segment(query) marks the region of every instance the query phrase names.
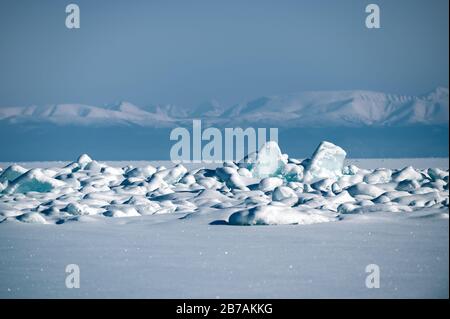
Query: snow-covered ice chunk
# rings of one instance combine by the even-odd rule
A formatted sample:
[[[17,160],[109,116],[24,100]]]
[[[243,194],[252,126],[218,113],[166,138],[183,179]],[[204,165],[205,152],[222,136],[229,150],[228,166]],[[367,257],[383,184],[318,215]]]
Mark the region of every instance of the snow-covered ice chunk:
[[[137,177],[148,178],[154,174],[157,170],[156,168],[151,165],[146,165],[148,166],[138,168],[134,168],[125,173],[126,177]]]
[[[247,191],[249,189],[246,184],[243,180],[241,176],[237,173],[232,175],[231,175],[226,184],[229,188],[234,189],[238,189]]]
[[[410,180],[406,179],[398,183],[396,190],[400,191],[404,191],[411,192],[415,190],[420,188],[420,185],[418,181],[416,180]]]
[[[141,216],[136,209],[136,208],[130,205],[112,205],[108,207],[107,206],[107,210],[104,214],[105,216],[112,217],[120,217],[118,218],[125,217],[134,217]]]
[[[352,186],[347,189],[350,195],[354,196],[361,195],[366,195],[372,197],[377,197],[384,193],[384,190],[374,185],[372,185],[365,183],[359,183],[357,184]]]
[[[331,186],[331,190],[334,194],[338,194],[342,192],[343,189],[342,188],[340,184],[336,182],[334,182]]]
[[[337,209],[337,212],[341,214],[349,214],[356,209],[360,207],[362,207],[358,205],[353,203],[344,203],[340,205],[339,205]]]
[[[169,184],[173,184],[178,182],[187,172],[187,170],[183,165],[179,164],[173,168],[168,170],[168,172],[164,178],[164,181]]]
[[[25,223],[40,224],[46,224],[48,223],[43,216],[36,212],[32,212],[30,213],[26,213],[22,215],[16,217],[16,219],[20,221]]]
[[[272,194],[272,199],[275,201],[283,202],[285,204],[289,206],[292,206],[297,203],[298,199],[298,197],[295,192],[295,191],[290,188],[286,186],[280,186],[276,188],[275,189]]]
[[[223,167],[228,167],[232,168],[236,170],[240,169],[239,168],[234,162],[230,161],[224,161],[223,163]]]
[[[312,188],[323,192],[328,192],[332,190],[332,186],[335,182],[335,180],[331,178],[325,178],[320,180],[319,180],[311,185]]]
[[[226,181],[230,178],[231,175],[236,174],[237,174],[237,170],[233,168],[229,167],[220,167],[215,170],[215,172],[216,176],[221,179],[221,180]]]
[[[12,206],[14,205],[8,203],[4,203],[0,202],[0,215],[6,217],[15,217],[20,215],[23,213],[17,205]]]
[[[232,225],[271,225],[294,224],[310,224],[333,221],[334,220],[327,216],[321,215],[317,210],[311,209],[298,210],[284,205],[278,205],[270,204],[270,205],[255,207],[250,209],[237,212],[231,215],[228,222]]]
[[[197,182],[197,183],[207,189],[215,189],[219,188],[222,183],[221,183],[216,179],[212,177],[200,177]]]
[[[69,203],[62,211],[66,212],[72,215],[93,215],[98,213],[99,209],[92,208],[87,205],[78,203]]]
[[[406,212],[411,212],[413,208],[406,206],[401,205],[381,204],[374,204],[376,205],[357,206],[352,209],[348,209],[349,206],[345,207],[347,208],[344,212],[344,209],[341,209],[341,213],[346,214],[362,214],[378,212],[389,212],[393,213]]]
[[[227,166],[225,167],[220,167],[216,169],[216,173],[219,178],[226,183],[227,187],[231,188],[229,189],[234,189],[249,190],[241,175],[237,172],[236,168],[235,168]]]
[[[275,177],[266,177],[261,180],[259,184],[259,189],[264,192],[268,192],[272,191],[277,187],[283,185],[283,181],[281,178]]]
[[[246,168],[239,168],[238,170],[238,174],[243,177],[247,177],[251,178],[253,176],[251,172]]]
[[[392,200],[389,197],[384,194],[383,194],[378,197],[372,200],[373,203],[378,204],[383,204],[388,203]]]
[[[241,168],[246,168],[251,169],[252,166],[256,163],[257,155],[258,152],[252,152],[248,154],[242,159],[238,162],[238,167]]]
[[[390,169],[380,168],[379,169],[375,169],[372,173],[369,174],[364,177],[364,181],[369,184],[373,184],[386,183],[390,181],[391,180],[392,172]]]
[[[76,162],[71,162],[65,166],[60,170],[60,174],[68,174],[80,170],[80,165]]]
[[[196,179],[195,176],[189,173],[185,175],[184,175],[182,179],[178,182],[180,183],[188,185],[188,186],[193,184],[196,183]]]
[[[92,162],[92,159],[87,154],[83,154],[79,156],[76,162],[77,163],[78,163],[81,169],[84,169],[86,165]]]
[[[150,192],[152,192],[160,188],[164,188],[169,186],[167,184],[163,179],[163,178],[159,176],[154,174],[150,179],[150,180],[147,186],[147,190]]]
[[[65,186],[64,182],[47,176],[39,169],[31,169],[17,178],[12,182],[8,186],[4,191],[4,192],[9,194],[14,193],[41,192],[39,193],[50,192],[56,188]]]
[[[293,164],[300,165],[301,163],[301,161],[297,159],[293,158],[288,158],[288,162],[289,164]]]
[[[422,180],[423,178],[422,174],[414,169],[413,167],[409,166],[398,171],[393,174],[392,175],[392,180],[396,182],[400,182],[404,180]]]
[[[274,176],[281,174],[283,168],[287,162],[286,156],[283,156],[279,147],[277,143],[273,141],[269,141],[262,145],[256,156],[256,160],[251,170],[254,177],[261,178],[267,177]]]
[[[358,174],[352,175],[344,175],[337,180],[339,181],[335,182],[340,186],[340,188],[344,189],[356,184],[363,182],[364,175],[359,173]]]
[[[272,201],[271,200],[267,195],[263,194],[255,194],[253,195],[249,195],[244,201],[244,205],[245,203],[246,207],[255,206],[267,205],[268,204]]]
[[[300,182],[288,182],[287,185],[290,189],[291,188],[297,192],[302,193],[304,190],[304,184]]]
[[[357,166],[353,165],[348,165],[343,168],[343,174],[346,175],[354,175],[358,173],[360,169]]]
[[[105,165],[100,163],[94,160],[92,160],[92,161],[86,164],[83,169],[92,172],[100,172],[107,166]]]
[[[331,211],[336,212],[341,204],[348,203],[354,203],[355,199],[346,191],[342,191],[342,192],[335,196],[328,196],[326,197],[318,195],[313,197],[301,196],[301,202],[303,207],[307,207],[319,209],[322,211]],[[312,195],[314,194],[309,194]]]
[[[104,166],[101,170],[100,172],[103,174],[116,175],[123,175],[124,172],[122,168],[112,167],[108,166]]]
[[[289,163],[283,166],[281,173],[285,180],[289,182],[299,182],[303,180],[304,172],[304,168],[303,166],[290,163]]]
[[[26,169],[19,165],[15,164],[13,164],[3,171],[0,176],[0,183],[6,182],[6,181],[10,182],[14,180],[18,177],[28,171]]]
[[[432,178],[433,181],[439,180],[443,180],[446,176],[448,179],[449,173],[450,172],[442,170],[438,168],[429,168],[427,171],[428,175]]]
[[[223,204],[229,202],[231,199],[226,196],[215,190],[206,189],[201,191],[200,191],[193,201],[196,206],[201,207],[211,207],[218,204]]]
[[[348,193],[349,192],[345,190],[333,197],[330,197],[328,200],[330,203],[339,205],[345,203],[351,203],[355,202],[355,199]]]
[[[425,207],[427,203],[431,202],[433,204],[439,203],[443,200],[441,196],[440,196],[438,192],[433,191],[428,193],[422,194],[413,195],[409,194],[406,196],[398,197],[392,200],[392,201],[401,205],[412,206],[421,207]]]
[[[304,175],[304,182],[310,183],[325,178],[332,178],[336,179],[343,175],[343,171],[344,161],[346,156],[346,152],[342,148],[331,143],[323,140],[315,151],[310,161],[306,161],[307,164]]]
[[[445,181],[441,179],[437,179],[437,180],[430,182],[425,183],[420,186],[423,188],[429,188],[436,189],[442,191],[446,188],[444,187],[448,187],[448,185]]]
[[[144,215],[152,215],[156,213],[161,210],[161,207],[157,202],[151,201],[150,200],[148,204],[134,204],[134,208],[136,209],[139,214]]]

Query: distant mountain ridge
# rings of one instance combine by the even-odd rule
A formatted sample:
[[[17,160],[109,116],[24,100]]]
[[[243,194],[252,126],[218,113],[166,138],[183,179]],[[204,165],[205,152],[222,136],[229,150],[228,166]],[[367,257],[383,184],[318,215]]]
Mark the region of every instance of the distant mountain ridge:
[[[128,102],[123,102],[108,106],[94,106],[78,104],[66,104],[20,107],[0,107],[0,122],[5,121],[9,124],[25,124],[30,123],[39,124],[50,123],[60,125],[104,126],[124,125],[129,126],[137,125],[143,127],[171,127],[188,123],[193,119],[202,119],[209,125],[237,127],[235,126],[260,125],[282,127],[372,127],[421,125],[448,125],[449,117],[449,89],[440,87],[427,94],[418,96],[407,96],[368,91],[328,91],[304,92],[281,96],[272,96],[262,97],[228,107],[223,107],[215,100],[203,103],[193,108],[187,108],[174,105],[159,105],[140,107]]]

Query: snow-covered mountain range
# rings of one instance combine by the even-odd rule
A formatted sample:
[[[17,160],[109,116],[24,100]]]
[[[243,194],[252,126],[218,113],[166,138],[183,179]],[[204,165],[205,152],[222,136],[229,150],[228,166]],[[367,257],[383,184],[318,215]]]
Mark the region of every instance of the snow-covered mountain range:
[[[449,117],[449,89],[440,87],[427,94],[416,96],[407,96],[368,91],[329,91],[305,92],[281,96],[272,96],[262,97],[228,107],[223,107],[216,101],[210,101],[193,108],[170,105],[159,105],[140,107],[128,102],[123,102],[110,106],[96,106],[76,104],[64,104],[20,107],[0,107],[0,121],[5,121],[10,124],[47,123],[62,125],[108,126],[117,125],[137,125],[143,127],[170,127],[189,122],[193,119],[202,119],[210,125],[226,126],[251,125],[268,125],[280,127],[321,127],[400,126],[421,124],[428,125],[448,125]]]

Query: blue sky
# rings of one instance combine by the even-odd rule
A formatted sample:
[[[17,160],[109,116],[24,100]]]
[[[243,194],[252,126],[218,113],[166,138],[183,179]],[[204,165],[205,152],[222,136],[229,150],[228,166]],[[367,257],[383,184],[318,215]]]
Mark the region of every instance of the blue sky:
[[[226,105],[263,95],[282,94],[307,90],[366,89],[405,94],[421,94],[440,86],[448,87],[449,52],[448,33],[448,0],[432,0],[360,1],[356,0],[282,1],[222,1],[138,1],[74,0],[81,8],[81,30],[68,30],[65,26],[65,7],[70,1],[42,0],[38,1],[2,0],[0,6],[0,106],[63,103],[83,103],[99,105],[125,100],[141,105],[156,103],[171,103],[189,106],[214,98]],[[370,30],[365,27],[365,5],[376,2],[381,8],[381,30]]]

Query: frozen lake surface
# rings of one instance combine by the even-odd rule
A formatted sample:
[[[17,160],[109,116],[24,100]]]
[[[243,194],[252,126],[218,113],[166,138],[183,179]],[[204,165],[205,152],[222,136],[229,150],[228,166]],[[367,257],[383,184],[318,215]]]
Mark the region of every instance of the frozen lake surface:
[[[0,297],[6,298],[183,298],[448,298],[449,284],[449,236],[448,219],[439,211],[429,212],[412,216],[385,214],[356,216],[339,222],[304,225],[287,225],[248,227],[220,225],[208,225],[211,219],[221,217],[205,215],[180,221],[178,214],[103,220],[87,223],[71,223],[59,226],[22,224],[1,225],[0,236]],[[80,289],[68,289],[65,285],[65,266],[74,263],[80,265]],[[380,289],[368,289],[365,285],[365,266],[376,263],[380,268]]]
[[[414,201],[392,197],[393,206],[380,206],[374,211],[367,210],[367,201],[377,202],[378,194],[371,195],[372,189],[361,188],[365,195],[358,193],[360,187],[344,185],[351,195],[348,199],[354,206],[339,211],[332,201],[343,192],[334,190],[337,195],[325,195],[326,191],[322,190],[323,197],[305,201],[308,211],[292,212],[297,209],[286,189],[270,190],[258,197],[248,194],[258,192],[247,181],[242,187],[235,180],[229,193],[218,185],[210,187],[216,192],[205,192],[200,188],[182,189],[183,185],[170,186],[174,191],[141,195],[159,203],[154,213],[132,212],[122,204],[134,196],[136,208],[143,203],[138,187],[152,188],[152,181],[130,186],[119,179],[115,198],[102,198],[107,202],[104,206],[88,187],[103,187],[92,182],[100,175],[80,172],[77,178],[81,183],[80,192],[91,210],[67,205],[73,198],[70,191],[53,191],[26,195],[17,193],[26,183],[7,188],[8,194],[0,195],[0,211],[5,219],[0,224],[0,298],[449,298],[449,253],[448,186],[434,192],[437,197],[426,196],[427,203],[410,191]],[[398,179],[400,168],[411,165],[419,171],[431,167],[448,170],[448,159],[359,159],[345,161],[368,171],[363,174],[371,175],[374,168],[384,167],[392,170],[392,180]],[[243,226],[231,225],[230,215],[248,209],[252,213],[249,202],[258,201],[273,208],[281,207],[294,214],[297,225],[290,225],[274,211],[260,212],[265,226]],[[65,283],[67,274],[64,270],[68,264],[77,264],[80,269],[80,289],[67,289]],[[380,267],[380,288],[367,289],[365,268],[371,263]],[[121,168],[127,165],[144,168],[148,165],[174,167],[166,162],[106,162],[110,167]],[[18,163],[27,169],[35,167],[48,168],[61,167],[69,163]],[[391,195],[401,182],[389,183],[376,186]],[[428,193],[425,179],[416,185],[415,193]],[[196,174],[196,181],[204,186],[213,181]],[[300,192],[297,187],[295,200],[305,200]],[[69,176],[60,179],[68,184],[73,182]],[[380,207],[397,208],[391,211],[383,211]],[[269,193],[272,203],[263,202]],[[35,173],[36,180],[48,180]],[[198,165],[185,165],[190,171]],[[259,183],[259,189],[272,184]],[[39,212],[39,218],[29,212]],[[309,190],[312,195],[321,191]],[[4,170],[10,163],[2,163]],[[139,182],[128,177],[128,182]],[[55,189],[63,187],[56,183]],[[26,218],[20,218],[25,211]]]

